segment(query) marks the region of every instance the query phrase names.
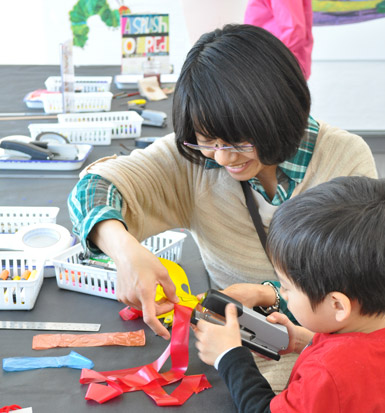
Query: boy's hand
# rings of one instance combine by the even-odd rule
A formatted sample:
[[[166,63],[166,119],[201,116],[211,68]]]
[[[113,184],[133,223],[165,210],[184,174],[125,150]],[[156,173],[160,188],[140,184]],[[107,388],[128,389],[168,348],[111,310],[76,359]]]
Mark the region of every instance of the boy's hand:
[[[199,320],[195,329],[194,332],[197,341],[195,345],[198,350],[198,355],[202,361],[210,365],[214,365],[215,361],[219,355],[225,351],[235,347],[242,346],[241,342],[240,329],[237,317],[237,310],[234,304],[230,303],[225,308],[226,324],[223,326],[217,325],[203,320]]]
[[[274,324],[280,324],[286,327],[288,331],[289,337],[289,344],[286,350],[278,352],[282,355],[294,352],[299,354],[309,343],[313,337],[314,333],[304,327],[298,326],[291,322],[287,316],[281,313],[275,312],[266,317],[266,320]]]

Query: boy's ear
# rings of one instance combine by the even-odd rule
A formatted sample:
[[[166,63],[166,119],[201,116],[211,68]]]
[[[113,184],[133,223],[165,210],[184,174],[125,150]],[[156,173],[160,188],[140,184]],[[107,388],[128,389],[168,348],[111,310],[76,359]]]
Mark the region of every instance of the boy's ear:
[[[350,299],[344,294],[340,292],[332,292],[328,294],[329,298],[330,304],[334,313],[335,319],[338,322],[342,322],[346,320],[350,316],[352,309],[352,304]]]

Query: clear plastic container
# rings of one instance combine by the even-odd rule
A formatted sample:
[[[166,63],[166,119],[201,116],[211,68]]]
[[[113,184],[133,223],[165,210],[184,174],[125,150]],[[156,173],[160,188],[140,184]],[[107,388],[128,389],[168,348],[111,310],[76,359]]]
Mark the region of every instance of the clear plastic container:
[[[161,65],[160,61],[155,58],[151,57],[149,57],[144,61],[142,65],[143,75],[145,77],[156,76],[159,84],[160,86],[161,82],[160,75]]]

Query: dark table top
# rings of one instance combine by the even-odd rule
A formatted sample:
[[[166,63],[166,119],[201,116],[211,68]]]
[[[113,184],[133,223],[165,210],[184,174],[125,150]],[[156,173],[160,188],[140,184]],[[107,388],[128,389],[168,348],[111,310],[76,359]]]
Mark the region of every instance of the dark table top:
[[[146,340],[145,347],[117,347],[61,348],[39,351],[32,350],[32,337],[44,331],[20,330],[0,330],[1,358],[20,357],[63,356],[73,350],[93,360],[97,371],[112,370],[140,366],[151,362],[158,358],[167,346],[167,342],[153,334],[142,320],[123,322],[118,313],[125,305],[114,300],[65,290],[58,288],[55,277],[45,278],[33,310],[0,311],[0,320],[12,320],[101,323],[100,332],[129,331],[145,328]],[[153,401],[141,391],[124,394],[104,404],[83,400],[88,386],[79,384],[80,370],[65,368],[53,368],[16,372],[0,372],[0,406],[15,404],[25,407],[32,407],[34,412],[68,412],[109,411],[120,412],[133,411],[148,412],[163,411],[210,412],[217,411],[226,412],[235,411],[230,395],[214,368],[207,366],[199,360],[194,344],[194,339],[190,334],[188,375],[204,373],[214,387],[190,398],[182,407],[157,407]],[[77,181],[80,170],[59,172],[43,171],[18,171],[2,170],[0,176],[1,206],[60,206],[57,223],[71,229],[66,202],[69,193]],[[44,112],[26,108],[23,99],[28,92],[44,87],[44,81],[49,76],[56,76],[60,74],[59,66],[0,66],[0,79],[1,84],[0,113],[29,112]],[[181,264],[189,278],[191,290],[195,295],[208,289],[207,275],[194,242],[189,234],[183,246]],[[171,118],[171,98],[164,101],[147,103],[147,108],[166,112],[169,116],[167,128],[142,127],[142,136],[163,136],[172,131]],[[120,144],[134,149],[134,141],[130,139],[114,139],[110,146],[95,146],[85,165],[101,157],[126,151]],[[0,121],[0,138],[11,135],[29,135],[28,125],[32,120]],[[120,73],[120,67],[93,67],[75,67],[75,75],[102,75],[113,76]],[[112,110],[126,110],[122,100],[113,100]],[[45,273],[49,276],[53,276],[53,268],[48,268]],[[167,391],[171,392],[175,385],[171,385]],[[113,84],[111,92],[118,91]],[[163,370],[167,370],[168,363]]]
[[[115,154],[128,154],[130,149],[135,149],[135,139],[113,139],[110,145],[95,146],[82,167],[78,170],[68,171],[2,170],[0,165],[0,191],[2,195],[1,206],[57,206],[61,208],[56,222],[70,229],[70,225],[66,203],[67,196],[78,180],[79,173],[85,166],[102,157]],[[43,109],[28,109],[23,101],[25,95],[33,90],[45,88],[44,83],[48,76],[60,76],[60,66],[0,66],[0,81],[2,93],[0,97],[0,113],[37,113],[45,115]],[[164,136],[172,131],[171,116],[172,96],[166,100],[155,102],[148,102],[146,108],[154,110],[160,110],[168,114],[167,126],[162,128],[147,126],[142,126],[142,137]],[[57,120],[20,120],[2,121],[0,116],[0,138],[13,135],[23,135],[30,136],[28,125],[32,123],[55,123]],[[111,66],[92,66],[84,67],[75,68],[75,75],[84,76],[113,76],[119,73],[121,67]],[[127,110],[127,100],[132,98],[112,100],[111,111]],[[111,92],[116,93],[121,91],[112,83]]]

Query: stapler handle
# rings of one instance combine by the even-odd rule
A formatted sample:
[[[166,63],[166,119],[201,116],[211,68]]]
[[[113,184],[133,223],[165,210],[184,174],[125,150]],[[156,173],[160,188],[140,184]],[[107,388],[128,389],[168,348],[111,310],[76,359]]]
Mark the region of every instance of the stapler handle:
[[[35,145],[31,143],[26,143],[19,141],[4,140],[0,142],[0,148],[7,149],[17,151],[24,153],[30,156],[32,160],[48,160],[52,159],[54,155],[51,151],[46,148]]]
[[[224,324],[224,320],[217,319],[211,312],[218,314],[223,317],[225,316],[225,308],[228,303],[234,303],[237,309],[237,316],[240,317],[244,313],[243,306],[240,302],[216,290],[209,289],[201,301],[201,306],[209,310],[209,313],[197,313],[199,312],[198,308],[194,309],[192,316],[193,324],[195,324],[199,318],[207,319],[205,320],[219,324]],[[267,357],[278,361],[280,357],[279,353],[271,349],[261,345],[253,341],[254,335],[246,331],[241,329],[241,340],[243,345],[254,351]]]
[[[224,294],[217,290],[209,289],[206,293],[201,302],[202,306],[214,312],[223,316],[225,315],[225,308],[227,304],[232,303],[236,305],[237,311],[237,316],[240,317],[243,313],[243,305],[238,301]]]

